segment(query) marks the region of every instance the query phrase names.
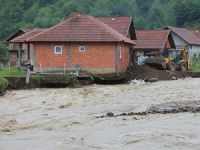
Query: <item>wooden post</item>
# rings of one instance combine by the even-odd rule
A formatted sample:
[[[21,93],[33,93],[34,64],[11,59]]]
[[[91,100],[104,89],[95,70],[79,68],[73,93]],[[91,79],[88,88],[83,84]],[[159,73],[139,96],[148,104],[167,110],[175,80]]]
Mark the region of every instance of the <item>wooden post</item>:
[[[27,56],[29,62],[30,60],[30,44],[28,42],[27,46],[27,50],[28,58]]]
[[[19,46],[19,68],[21,65],[21,55],[22,47],[22,43],[20,43]]]

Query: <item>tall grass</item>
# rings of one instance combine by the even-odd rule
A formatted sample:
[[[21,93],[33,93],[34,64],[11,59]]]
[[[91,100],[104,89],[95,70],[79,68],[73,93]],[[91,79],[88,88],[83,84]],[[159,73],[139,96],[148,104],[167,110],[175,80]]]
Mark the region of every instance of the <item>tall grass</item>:
[[[0,68],[0,76],[3,77],[25,77],[25,71],[21,70],[23,69],[13,67],[11,68]]]
[[[190,70],[194,72],[200,72],[200,64],[194,64],[190,66]]]

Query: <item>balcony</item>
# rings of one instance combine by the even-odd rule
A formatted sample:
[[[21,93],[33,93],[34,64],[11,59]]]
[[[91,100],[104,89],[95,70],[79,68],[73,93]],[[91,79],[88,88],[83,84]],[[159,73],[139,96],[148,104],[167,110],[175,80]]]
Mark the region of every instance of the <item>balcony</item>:
[[[20,44],[18,43],[9,43],[9,50],[12,51],[17,50],[27,50],[27,44],[22,44],[22,45],[21,49],[20,48]]]

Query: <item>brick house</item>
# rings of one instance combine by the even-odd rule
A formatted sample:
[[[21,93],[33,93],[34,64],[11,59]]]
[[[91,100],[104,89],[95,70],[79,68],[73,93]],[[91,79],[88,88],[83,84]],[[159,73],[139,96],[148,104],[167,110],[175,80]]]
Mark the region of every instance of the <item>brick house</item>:
[[[95,74],[104,77],[112,77],[123,78],[129,63],[129,51],[135,43],[134,40],[136,39],[134,27],[133,22],[131,17],[103,17],[95,18],[91,16],[87,15],[81,15],[77,12],[74,12],[72,16],[67,19],[63,20],[56,25],[50,28],[33,35],[29,35],[27,33],[10,41],[13,43],[17,43],[22,42],[28,44],[28,58],[33,62],[34,66],[34,71],[39,72],[49,72],[53,71],[59,72],[65,70],[74,70],[75,66],[79,65],[82,71]]]

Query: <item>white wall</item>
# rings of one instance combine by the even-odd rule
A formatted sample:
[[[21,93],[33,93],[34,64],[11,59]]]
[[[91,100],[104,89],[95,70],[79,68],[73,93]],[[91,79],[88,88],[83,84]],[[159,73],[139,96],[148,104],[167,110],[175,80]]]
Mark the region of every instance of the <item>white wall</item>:
[[[191,62],[193,57],[196,55],[196,57],[199,57],[200,59],[200,45],[191,45],[192,47],[189,46],[189,52],[190,62]]]
[[[193,58],[195,54],[197,57],[200,57],[200,45],[188,45],[188,43],[186,43],[183,39],[176,35],[177,34],[172,33],[173,38],[175,43],[176,48],[183,48],[184,46],[188,46],[188,49],[187,49],[189,53],[190,64],[192,62],[192,58]]]
[[[183,46],[188,45],[185,41],[175,34],[173,32],[172,34],[175,44],[176,48],[185,47]]]

